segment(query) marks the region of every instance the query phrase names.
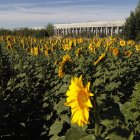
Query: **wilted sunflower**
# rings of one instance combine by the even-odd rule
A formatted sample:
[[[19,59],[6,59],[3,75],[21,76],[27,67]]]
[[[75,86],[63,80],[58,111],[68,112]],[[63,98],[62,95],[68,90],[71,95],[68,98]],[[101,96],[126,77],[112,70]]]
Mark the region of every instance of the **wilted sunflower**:
[[[112,51],[113,55],[116,56],[120,53],[119,52],[118,48],[113,48]]]
[[[133,53],[129,50],[125,52],[125,56],[130,57],[132,54]]]
[[[90,96],[93,96],[92,92],[91,94],[89,90],[90,84],[90,83],[89,81],[85,87],[84,86],[82,80],[82,76],[78,77],[80,78],[75,77],[71,79],[71,83],[69,87],[69,89],[66,93],[67,97],[65,105],[71,107],[72,119],[72,123],[79,124],[77,125],[82,126],[89,123],[89,107],[93,107],[90,100]]]

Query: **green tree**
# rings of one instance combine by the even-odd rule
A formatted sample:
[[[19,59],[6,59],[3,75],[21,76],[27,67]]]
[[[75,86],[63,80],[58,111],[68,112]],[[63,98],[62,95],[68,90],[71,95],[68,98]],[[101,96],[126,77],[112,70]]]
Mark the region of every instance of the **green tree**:
[[[54,34],[54,25],[50,23],[49,22],[46,28],[47,36],[53,36]]]
[[[134,11],[131,11],[130,15],[126,20],[124,27],[124,31],[123,32],[126,39],[129,39],[138,40],[136,41],[140,40],[140,0],[139,1]]]

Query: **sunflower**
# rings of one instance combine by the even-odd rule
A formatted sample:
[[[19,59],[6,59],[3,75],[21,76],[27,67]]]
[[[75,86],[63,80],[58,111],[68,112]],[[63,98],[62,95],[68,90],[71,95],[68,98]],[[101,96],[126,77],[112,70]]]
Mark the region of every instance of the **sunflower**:
[[[138,45],[135,45],[135,49],[138,51],[140,51],[140,44],[136,44]]]
[[[95,53],[95,48],[91,42],[88,47],[90,49],[88,50]]]
[[[65,63],[65,62],[70,60],[72,58],[67,54],[63,56],[63,61],[62,59],[63,62],[61,63]]]
[[[71,57],[67,54],[65,55],[64,55],[62,60],[59,64],[58,75],[59,77],[63,77],[65,73],[63,71],[64,66],[66,62],[70,61]]]
[[[84,86],[82,80],[82,76],[78,77],[80,78],[76,77],[75,77],[71,79],[71,83],[69,87],[69,89],[66,93],[67,97],[65,105],[71,107],[72,119],[72,123],[77,124],[80,126],[82,126],[89,123],[89,107],[93,107],[90,100],[90,96],[93,96],[92,92],[91,94],[89,90],[90,84],[90,83],[89,81],[85,87]]]
[[[125,56],[130,57],[132,54],[133,53],[129,50],[125,52]]]
[[[118,48],[114,48],[113,47],[112,52],[114,56],[118,56],[119,52]]]
[[[63,44],[63,49],[65,50],[69,50],[70,49],[69,44],[65,44],[64,46]]]
[[[101,46],[101,41],[98,41],[95,46],[97,47],[97,48]]]
[[[12,50],[12,44],[9,42],[8,41],[7,48],[8,50]]]
[[[127,45],[132,46],[136,43],[132,40],[128,40],[127,43]]]
[[[81,39],[80,37],[77,41],[79,42],[77,43],[82,43],[83,41],[82,37]]]
[[[46,48],[44,51],[45,56],[48,56],[48,50]]]
[[[107,42],[106,40],[106,45],[109,46],[112,44],[112,41],[108,40]]]
[[[125,40],[120,40],[120,43],[119,41],[120,46],[124,47],[126,44]]]
[[[88,47],[90,51],[92,51],[93,47],[92,43],[90,43]]]
[[[34,55],[39,55],[39,51],[38,47],[34,47]]]
[[[106,54],[104,53],[102,53],[99,57],[94,63],[94,67],[95,66],[104,58]]]
[[[63,69],[63,65],[60,65],[58,71],[58,75],[59,77],[63,77],[64,75]]]

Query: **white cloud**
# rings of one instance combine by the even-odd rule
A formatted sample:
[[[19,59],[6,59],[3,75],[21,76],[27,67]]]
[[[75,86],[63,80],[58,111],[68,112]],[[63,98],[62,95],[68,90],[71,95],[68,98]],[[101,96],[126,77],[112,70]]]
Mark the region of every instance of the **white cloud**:
[[[50,4],[49,6],[44,4],[44,6],[43,7],[32,4],[26,3],[22,3],[6,4],[0,5],[0,20],[1,24],[0,25],[5,27],[34,26],[41,26],[47,24],[48,22],[57,23],[61,23],[80,22],[106,20],[120,19],[124,19],[125,18],[129,15],[129,11],[130,11],[132,7],[120,7],[112,6],[112,7],[99,4],[95,5],[78,5],[57,7],[56,0],[55,2],[55,6],[50,7]],[[62,0],[58,0],[58,3],[63,3],[66,1]],[[69,0],[69,2],[73,2],[75,0]],[[82,0],[78,0],[76,1],[80,1]],[[50,2],[53,3],[54,1]],[[87,0],[90,1],[92,0]]]

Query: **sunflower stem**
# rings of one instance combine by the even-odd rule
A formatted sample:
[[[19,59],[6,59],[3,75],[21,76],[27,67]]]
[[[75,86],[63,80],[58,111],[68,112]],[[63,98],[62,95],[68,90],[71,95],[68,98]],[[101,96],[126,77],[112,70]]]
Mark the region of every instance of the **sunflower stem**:
[[[98,138],[99,134],[99,124],[97,123],[95,123],[95,136],[97,136]]]
[[[101,132],[100,123],[99,110],[98,105],[95,101],[95,107],[96,105],[95,109],[96,107],[95,114],[95,136],[98,137],[99,136]]]

